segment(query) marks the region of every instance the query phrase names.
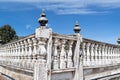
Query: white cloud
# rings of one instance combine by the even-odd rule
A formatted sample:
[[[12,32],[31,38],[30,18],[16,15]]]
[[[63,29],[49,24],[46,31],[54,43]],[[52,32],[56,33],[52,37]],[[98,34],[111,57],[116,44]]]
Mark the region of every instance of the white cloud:
[[[120,8],[120,0],[73,0],[75,1],[71,0],[8,0],[10,1],[6,0],[0,0],[0,2],[7,3],[9,2],[14,3],[12,2],[16,3],[15,2],[19,4],[20,2],[20,4],[24,4],[23,7],[19,7],[19,5],[10,5],[9,3],[10,6],[2,5],[2,7],[0,4],[0,9],[8,8],[8,10],[28,10],[37,8],[40,9],[44,9],[42,8],[56,12],[58,14],[87,14],[104,13],[109,12],[109,9],[112,8]],[[13,7],[9,7],[11,6],[12,6]],[[92,5],[92,9],[91,7]],[[15,7],[16,6],[18,7]],[[15,8],[17,9],[14,9]],[[98,9],[95,9],[96,8]]]
[[[32,27],[32,26],[28,24],[29,25],[24,26],[27,28],[25,29],[31,29]]]

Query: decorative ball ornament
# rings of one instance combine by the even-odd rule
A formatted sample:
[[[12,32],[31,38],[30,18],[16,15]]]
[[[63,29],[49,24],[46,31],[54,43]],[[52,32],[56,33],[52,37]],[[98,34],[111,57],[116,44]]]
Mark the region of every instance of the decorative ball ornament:
[[[120,46],[120,38],[118,38],[117,42]]]
[[[46,15],[43,9],[41,15],[42,16],[38,19],[38,23],[39,22],[41,26],[46,26],[47,22],[48,24],[48,18],[47,20]]]
[[[77,33],[79,33],[81,29],[80,28],[77,20],[74,28],[74,32]]]

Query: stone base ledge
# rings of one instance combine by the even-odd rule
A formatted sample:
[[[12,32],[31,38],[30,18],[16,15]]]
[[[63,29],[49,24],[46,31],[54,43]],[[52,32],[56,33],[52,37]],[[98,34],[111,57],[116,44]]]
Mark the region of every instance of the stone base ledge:
[[[84,69],[96,68],[107,67],[120,65],[120,63],[115,63],[117,64],[113,63],[115,64],[111,64],[101,65],[95,65],[83,66]]]
[[[113,75],[120,74],[120,67],[119,69],[111,70],[112,71],[107,71],[95,74],[85,76],[85,78],[84,76],[85,80],[90,80],[100,78],[109,76]]]
[[[9,76],[10,77],[16,80],[33,80],[33,76],[31,76],[20,73],[7,69],[1,66],[0,67],[0,73],[2,73]]]
[[[59,73],[70,72],[74,72],[75,70],[75,68],[67,68],[69,69],[64,69],[52,70],[52,74]]]

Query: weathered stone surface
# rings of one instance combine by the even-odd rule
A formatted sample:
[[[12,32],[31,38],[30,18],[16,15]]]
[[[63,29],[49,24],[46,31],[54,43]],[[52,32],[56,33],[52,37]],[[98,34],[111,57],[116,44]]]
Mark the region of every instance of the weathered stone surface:
[[[16,72],[8,70],[7,69],[0,66],[0,72],[5,74],[9,76],[10,77],[11,77],[16,80],[33,80],[33,78],[34,77],[30,76]]]
[[[63,72],[65,73],[60,73],[56,74],[58,73],[52,75],[52,79],[50,80],[73,80],[73,76],[72,72]]]
[[[35,37],[37,38],[41,37],[45,38],[49,38],[51,34],[51,29],[41,28],[37,28],[36,31]]]
[[[43,62],[39,62],[41,63],[37,63],[35,64],[34,73],[34,80],[47,80],[47,68],[45,63]]]

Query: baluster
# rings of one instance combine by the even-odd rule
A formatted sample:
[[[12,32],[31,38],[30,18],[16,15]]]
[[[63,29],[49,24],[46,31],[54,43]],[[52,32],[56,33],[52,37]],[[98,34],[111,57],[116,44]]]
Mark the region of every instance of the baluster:
[[[16,67],[17,63],[17,53],[18,55],[17,51],[17,47],[18,49],[16,42],[15,45],[15,55],[14,64]]]
[[[115,49],[115,63],[117,63],[116,59],[117,55],[117,46]]]
[[[15,64],[15,60],[14,62],[15,58],[15,43],[10,44],[12,45],[11,49],[12,47],[12,56],[11,54],[12,59],[12,63]],[[12,66],[13,66],[13,65],[12,64]]]
[[[115,49],[115,62],[117,63],[116,59],[117,57],[117,46]]]
[[[118,58],[119,56],[119,51],[117,46],[117,55],[116,60],[118,64],[119,62]]]
[[[87,59],[86,48],[86,44],[85,41],[82,45],[83,57],[83,65],[86,66],[87,66],[86,62],[87,64],[87,60],[86,57]]]
[[[9,52],[7,63],[8,61],[8,65],[9,67],[12,61],[11,60],[11,55],[10,57],[11,53],[11,44],[9,44],[10,50],[10,54]]]
[[[13,48],[13,44],[11,44],[11,49],[10,60],[11,61],[10,65],[10,67],[12,62],[14,65],[14,59]]]
[[[94,45],[96,44],[92,43],[91,46],[91,65],[94,65]]]
[[[54,57],[53,62],[53,69],[58,69],[59,65],[58,60],[58,52],[57,48],[58,44],[58,39],[55,39],[54,42],[54,48],[53,57],[54,55],[53,59]]]
[[[117,48],[116,47],[114,51],[115,51],[114,57],[115,56],[114,58],[115,62],[116,63],[117,63],[116,58],[117,51],[116,53]]]
[[[21,48],[20,52],[21,50],[20,55],[21,59],[20,61],[22,64],[23,59],[24,49],[23,50],[24,45],[23,47],[23,42],[21,40],[20,43]]]
[[[23,61],[24,63],[24,52],[25,54],[24,47],[25,47],[23,41],[20,42],[21,46],[21,65],[22,69],[24,66]]]
[[[14,56],[12,52],[12,44],[10,44],[10,49],[11,47],[10,51],[11,50],[9,57],[9,58],[11,62],[9,64],[10,66],[14,66],[11,64],[14,64],[14,60],[13,57],[14,59],[13,55]]]
[[[112,63],[114,63],[114,47],[112,47]]]
[[[110,60],[111,58],[111,65],[112,63],[113,59],[112,61],[113,57],[112,59],[113,53],[113,46],[111,46],[111,55]]]
[[[73,55],[72,51],[72,47],[73,41],[71,41],[73,40],[69,41],[68,45],[69,43],[69,49],[68,54],[67,57],[68,55],[67,67],[69,68],[73,67],[72,55]]]
[[[115,62],[117,63],[116,59],[117,57],[117,46],[115,49]]]
[[[8,66],[9,66],[11,62],[10,58],[11,52],[11,45],[9,43],[9,50],[10,52],[7,57],[8,59],[7,60]]]
[[[115,52],[115,46],[113,49],[113,63],[115,64],[116,63],[115,58],[116,53]]]
[[[110,46],[109,48],[110,52],[109,50],[110,54],[109,52],[109,57],[110,65],[112,63],[112,59],[111,58],[112,54],[111,51],[112,47]]]
[[[105,49],[105,65],[108,64],[108,57],[107,59],[108,53],[108,46],[106,44]]]
[[[31,62],[32,60],[32,41],[29,37],[28,42],[28,51],[29,49],[28,56],[28,61]]]
[[[102,65],[106,64],[105,63],[105,44],[103,44],[102,47]]]
[[[8,43],[8,54],[6,56],[6,61],[5,59],[6,66],[8,63],[7,64],[8,56],[10,53],[10,48]]]
[[[21,49],[20,42],[17,42],[17,47],[18,51],[17,49],[16,59],[16,63],[17,61],[16,67],[20,67],[20,66],[21,54],[20,56],[21,50],[20,52]]]
[[[32,38],[33,42],[33,52],[32,57],[33,55],[33,62],[32,60],[33,63],[36,62],[37,56],[36,58],[37,52],[37,39],[36,38]]]
[[[28,50],[27,59],[27,68],[30,69],[31,69],[32,62],[31,64],[32,58],[31,59],[32,51],[32,42],[30,38],[28,40],[27,38],[28,45],[27,52]]]
[[[96,44],[95,47],[95,64],[98,65],[98,44]]]
[[[118,47],[118,61],[120,61],[120,47]],[[120,63],[120,62],[119,62]]]
[[[16,54],[17,56],[16,51],[16,43],[14,43],[14,64],[16,64]]]
[[[112,63],[111,62],[110,57],[111,55],[110,50],[110,46],[108,46],[108,64]]]
[[[24,63],[24,68],[27,69],[27,60],[28,48],[28,44],[26,40],[24,40],[25,47],[24,60],[23,65]]]
[[[98,53],[99,57],[98,56],[99,61],[99,65],[102,65],[102,57],[101,59],[102,55],[102,51],[101,53],[102,48],[101,47],[103,46],[99,45],[98,49]]]
[[[66,53],[64,47],[65,49],[65,46],[66,40],[61,40],[62,46],[60,54],[60,69],[62,69],[66,68],[65,55]]]
[[[120,61],[120,46],[119,49],[119,58],[118,56],[119,59],[118,60]],[[120,62],[119,62],[119,63],[120,63]]]
[[[87,50],[87,65],[88,67],[91,63],[90,62],[90,43],[87,43],[86,47],[87,46],[86,48]]]

